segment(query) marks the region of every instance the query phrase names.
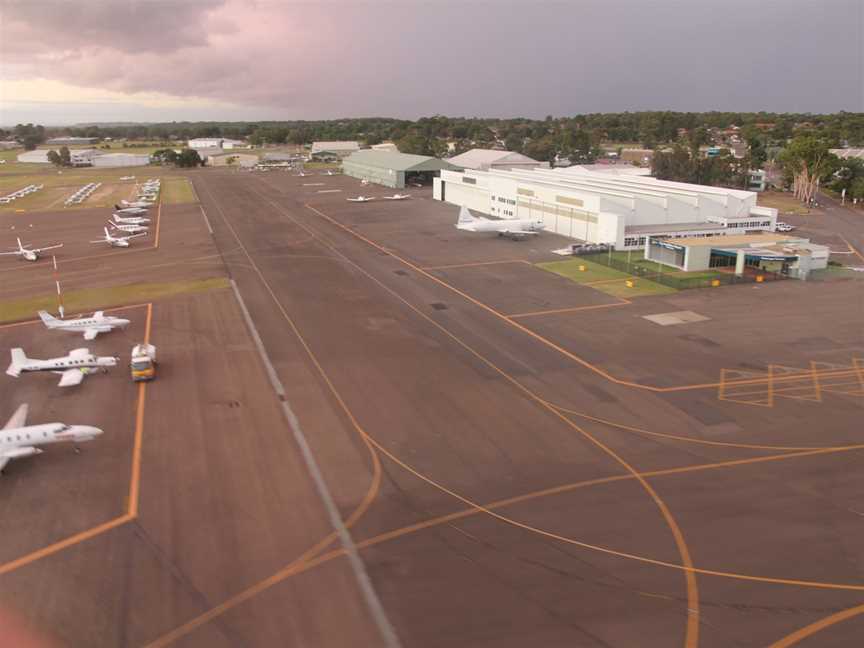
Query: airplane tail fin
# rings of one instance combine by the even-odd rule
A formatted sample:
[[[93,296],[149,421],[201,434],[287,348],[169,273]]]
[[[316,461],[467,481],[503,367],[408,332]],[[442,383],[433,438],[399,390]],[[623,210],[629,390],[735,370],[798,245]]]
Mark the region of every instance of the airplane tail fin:
[[[14,348],[10,350],[11,358],[11,362],[6,372],[9,376],[18,377],[20,374],[24,365],[26,365],[27,361],[28,360],[24,351],[20,348]]]
[[[462,206],[459,213],[457,224],[470,223],[474,221],[474,217],[468,209],[464,206]]]
[[[40,310],[38,314],[40,318],[46,326],[51,327],[57,320],[56,318],[46,311]]]

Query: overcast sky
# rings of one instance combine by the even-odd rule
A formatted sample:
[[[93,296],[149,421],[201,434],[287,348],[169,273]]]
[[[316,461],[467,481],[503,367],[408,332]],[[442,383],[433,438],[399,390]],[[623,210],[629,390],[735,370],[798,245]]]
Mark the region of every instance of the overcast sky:
[[[819,112],[864,111],[864,0],[595,0],[545,1],[355,0],[303,2],[262,0],[0,0],[0,125],[28,121],[50,124],[99,121],[314,119],[353,116],[417,117],[426,115],[528,117],[646,109]]]

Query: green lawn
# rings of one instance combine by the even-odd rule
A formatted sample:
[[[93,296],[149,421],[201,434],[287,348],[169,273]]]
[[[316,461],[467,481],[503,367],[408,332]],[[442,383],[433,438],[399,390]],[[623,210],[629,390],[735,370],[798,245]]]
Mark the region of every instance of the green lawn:
[[[228,279],[222,277],[199,280],[190,280],[167,283],[144,283],[64,292],[63,299],[67,314],[125,305],[137,304],[185,293],[193,293],[230,287]],[[37,311],[43,309],[53,312],[57,309],[56,296],[53,292],[45,295],[3,302],[0,311],[0,322],[10,322],[30,319],[36,317]]]
[[[621,298],[630,298],[653,295],[671,294],[677,292],[676,289],[645,279],[633,276],[609,267],[588,261],[584,259],[575,258],[564,261],[549,262],[537,264],[539,268],[565,277],[580,284],[591,284],[590,287],[610,295]],[[626,280],[634,281],[633,287],[627,286]],[[580,270],[581,265],[586,270]]]
[[[619,278],[623,280],[631,276],[609,267],[580,259],[570,259],[565,261],[547,262],[536,264],[541,269],[558,274],[578,283],[587,283]],[[580,270],[580,266],[585,267],[584,271]]]
[[[186,178],[166,178],[162,180],[161,189],[161,198],[163,203],[170,204],[192,203],[197,202],[197,198],[194,192],[191,182]]]

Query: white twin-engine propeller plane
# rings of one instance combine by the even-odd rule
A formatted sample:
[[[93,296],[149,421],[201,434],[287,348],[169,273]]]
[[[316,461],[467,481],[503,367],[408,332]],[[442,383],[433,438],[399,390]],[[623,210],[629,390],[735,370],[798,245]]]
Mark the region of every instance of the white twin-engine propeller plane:
[[[400,194],[398,193],[391,196],[384,196],[384,199],[389,200],[404,200],[409,199],[412,197],[410,195],[406,194]]]
[[[541,219],[490,219],[474,217],[464,205],[460,210],[456,225],[457,229],[472,232],[494,232],[501,236],[506,236],[515,239],[536,235],[546,227]]]
[[[94,340],[98,334],[109,332],[115,328],[124,328],[129,324],[130,320],[112,316],[106,316],[103,311],[97,311],[90,317],[82,317],[67,319],[59,319],[44,311],[37,311],[41,319],[47,328],[74,332],[82,332],[85,340]]]
[[[74,386],[81,383],[85,375],[99,369],[107,373],[107,367],[116,366],[120,358],[115,357],[102,357],[93,355],[87,348],[74,349],[67,356],[43,360],[28,358],[22,348],[14,348],[10,350],[11,362],[6,372],[10,376],[17,378],[22,372],[47,371],[61,375],[58,386],[63,387]]]
[[[62,247],[64,244],[57,244],[42,248],[33,248],[29,245],[23,245],[20,238],[17,237],[18,249],[10,252],[0,252],[0,255],[16,255],[28,261],[37,261],[41,253],[45,251]]]
[[[132,234],[147,233],[149,232],[149,228],[147,226],[138,224],[120,224],[109,221],[108,224],[114,229]]]
[[[107,228],[103,228],[105,234],[104,238],[92,241],[89,243],[107,243],[113,247],[122,247],[126,248],[130,247],[129,240],[137,237],[146,236],[146,233],[142,233],[123,236],[112,236]]]
[[[142,216],[147,214],[148,210],[144,208],[133,207],[127,208],[123,208],[118,205],[115,205],[115,214],[118,214],[126,216]]]
[[[362,195],[352,198],[348,198],[345,200],[352,202],[368,202],[374,200],[374,197],[368,197]]]
[[[149,218],[142,216],[122,216],[118,213],[114,213],[113,216],[115,222],[119,224],[131,224],[138,225],[151,222]]]
[[[76,444],[75,448],[77,453],[77,443],[90,441],[103,434],[102,430],[96,427],[83,425],[68,425],[58,422],[35,425],[26,425],[26,420],[28,413],[28,404],[21,404],[0,432],[0,472],[2,472],[10,460],[37,455],[43,452],[38,446],[63,442],[71,442]]]
[[[120,209],[137,208],[145,209],[155,204],[151,201],[131,201],[121,200],[119,205],[114,204],[116,209]]]

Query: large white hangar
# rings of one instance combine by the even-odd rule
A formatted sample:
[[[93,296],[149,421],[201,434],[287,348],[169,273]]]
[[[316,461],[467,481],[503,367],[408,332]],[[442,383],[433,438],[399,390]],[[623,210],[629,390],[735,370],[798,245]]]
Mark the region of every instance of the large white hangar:
[[[404,188],[408,182],[428,185],[442,170],[456,168],[447,162],[433,157],[376,150],[359,150],[343,160],[342,167],[344,175],[393,188]]]
[[[649,238],[699,238],[732,234],[748,234],[774,230],[777,216],[777,209],[756,206],[756,192],[658,180],[650,177],[610,174],[575,167],[561,169],[443,171],[434,181],[433,198],[499,218],[543,218],[547,230],[581,241],[611,244],[617,249],[641,249]]]

